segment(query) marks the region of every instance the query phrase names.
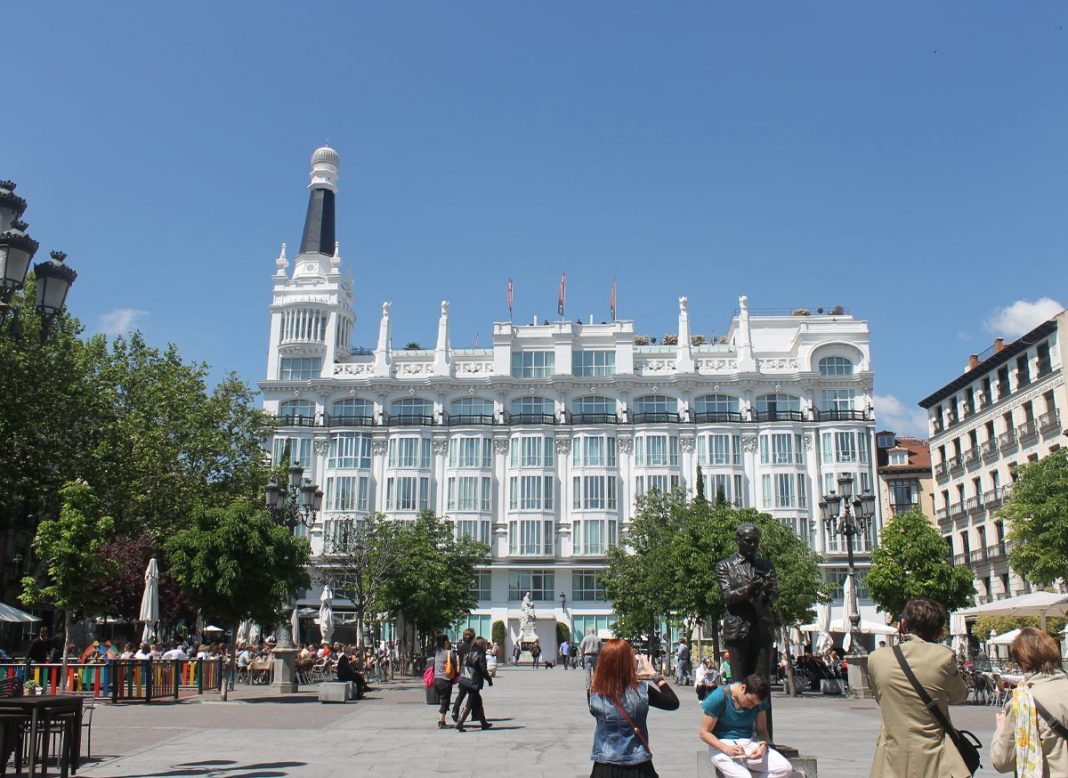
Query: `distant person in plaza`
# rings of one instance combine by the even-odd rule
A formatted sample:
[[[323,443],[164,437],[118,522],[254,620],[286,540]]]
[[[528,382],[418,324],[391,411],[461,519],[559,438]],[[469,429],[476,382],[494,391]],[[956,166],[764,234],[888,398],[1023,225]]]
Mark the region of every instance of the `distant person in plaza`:
[[[591,688],[592,678],[599,655],[602,649],[602,642],[595,632],[594,628],[589,628],[587,634],[582,640],[579,646],[579,654],[583,662],[586,674],[586,685],[588,691]]]
[[[731,677],[737,679],[748,678],[753,672],[769,678],[772,668],[771,653],[775,635],[775,621],[772,605],[778,597],[778,583],[774,567],[771,562],[757,556],[761,536],[760,529],[754,524],[747,522],[739,525],[734,533],[739,553],[715,563],[715,575],[721,591],[726,612],[723,618],[722,637],[730,652]]]
[[[721,678],[723,683],[728,683],[732,680],[730,660],[730,651],[724,651],[722,655],[722,660],[719,669]]]
[[[698,699],[702,701],[715,689],[719,686],[720,675],[713,659],[707,658],[698,664],[695,673],[695,687]]]
[[[1068,775],[1068,680],[1061,668],[1060,646],[1047,632],[1025,626],[1011,644],[1009,654],[1025,674],[1014,690],[1011,698],[997,718],[997,729],[991,744],[991,760],[994,768],[1001,773],[1015,772],[1016,776],[1042,778]]]
[[[871,654],[868,663],[872,689],[882,714],[882,727],[876,744],[870,778],[968,778],[971,774],[957,748],[936,718],[928,709],[908,678],[893,649],[880,648]],[[966,699],[968,691],[951,648],[939,643],[946,621],[945,611],[940,604],[927,598],[913,598],[906,603],[899,626],[901,653],[922,687],[949,721],[949,704],[959,704]]]
[[[703,717],[699,735],[709,747],[710,760],[724,778],[748,778],[752,775],[774,778],[788,778],[794,774],[790,762],[771,747],[767,726],[770,690],[768,680],[759,674],[752,674],[743,681],[723,685],[708,694],[702,704]]]
[[[473,629],[467,627],[462,634],[460,644],[456,647],[456,651],[458,663],[458,668],[462,668],[466,657],[475,639],[475,634]],[[465,687],[459,686],[456,699],[452,709],[452,718],[454,722],[458,722],[461,708],[468,691]]]
[[[571,649],[571,645],[569,640],[565,638],[562,642],[559,649],[561,663],[564,670],[569,669],[569,664]]]
[[[434,675],[433,687],[439,698],[438,721],[436,726],[440,729],[446,728],[446,715],[449,710],[453,686],[452,679],[447,670],[447,663],[450,664],[450,654],[453,662],[458,662],[457,658],[445,634],[440,634],[435,638]]]
[[[49,662],[51,658],[53,649],[51,641],[49,637],[49,629],[46,627],[41,627],[37,636],[30,644],[27,650],[27,658],[31,663],[42,664]]]
[[[658,674],[646,656],[636,655],[629,643],[621,639],[610,639],[599,649],[589,702],[590,713],[597,719],[591,758],[594,763],[590,778],[657,778],[658,774],[654,769],[647,719],[650,706],[665,710],[678,710],[679,700],[662,675]]]
[[[512,656],[513,654],[513,663],[518,664],[521,653],[521,647],[518,642],[513,645]]]
[[[690,654],[690,648],[685,638],[681,638],[678,645],[676,653],[677,666],[676,671],[676,681],[677,685],[690,685],[691,681]]]
[[[536,641],[531,647],[530,651],[532,659],[532,665],[534,669],[538,668],[542,651],[539,643]]]
[[[462,663],[459,685],[467,690],[467,702],[456,725],[457,732],[465,732],[464,724],[469,715],[475,720],[479,721],[483,730],[491,728],[492,724],[486,719],[482,697],[482,691],[484,684],[493,685],[493,679],[489,676],[485,656],[488,642],[482,637],[476,637]]]

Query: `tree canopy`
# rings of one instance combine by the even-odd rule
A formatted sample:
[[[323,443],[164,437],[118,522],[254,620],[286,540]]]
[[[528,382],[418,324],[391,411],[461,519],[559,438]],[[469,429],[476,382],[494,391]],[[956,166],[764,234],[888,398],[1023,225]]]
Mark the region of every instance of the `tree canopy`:
[[[1016,472],[1017,479],[1007,500],[997,515],[1009,522],[1008,539],[1013,543],[1008,555],[1011,566],[1023,579],[1043,585],[1049,585],[1068,577],[1068,449],[1060,449],[1035,462],[1021,466]]]
[[[288,529],[274,522],[264,509],[247,501],[235,501],[223,508],[200,508],[193,514],[191,526],[178,531],[166,541],[165,546],[171,573],[194,606],[207,616],[220,619],[233,627],[246,618],[262,623],[277,623],[282,605],[309,586],[307,567],[310,549],[306,539],[292,536]]]
[[[974,578],[970,568],[954,566],[949,558],[946,542],[939,531],[932,526],[922,512],[914,510],[894,517],[883,529],[879,546],[873,549],[871,567],[866,579],[869,592],[880,610],[895,616],[901,613],[908,599],[919,596],[928,597],[940,603],[949,612],[972,605],[975,593]]]

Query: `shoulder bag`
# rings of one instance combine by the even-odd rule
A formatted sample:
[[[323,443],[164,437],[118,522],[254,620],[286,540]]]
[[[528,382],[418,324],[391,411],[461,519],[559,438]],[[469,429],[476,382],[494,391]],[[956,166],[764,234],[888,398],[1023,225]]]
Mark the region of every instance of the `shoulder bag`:
[[[969,731],[954,729],[935,701],[930,696],[920,683],[908,664],[900,645],[894,645],[893,651],[898,662],[914,689],[920,697],[926,707],[934,717],[955,745],[972,776],[982,766],[979,749],[982,745],[975,735]]]
[[[1051,714],[1038,700],[1033,698],[1035,708],[1038,714],[1043,717],[1055,734],[1064,740],[1068,741],[1068,728]]]

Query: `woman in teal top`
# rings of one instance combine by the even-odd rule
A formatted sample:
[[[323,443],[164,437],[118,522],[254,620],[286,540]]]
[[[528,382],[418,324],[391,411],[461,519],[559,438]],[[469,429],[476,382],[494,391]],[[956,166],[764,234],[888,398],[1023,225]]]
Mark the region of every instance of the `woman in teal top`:
[[[703,716],[700,737],[709,747],[711,761],[725,778],[749,778],[752,774],[772,778],[791,778],[793,769],[788,760],[770,747],[767,726],[768,697],[770,692],[767,680],[757,675],[750,675],[742,682],[725,684],[708,695],[702,704]]]

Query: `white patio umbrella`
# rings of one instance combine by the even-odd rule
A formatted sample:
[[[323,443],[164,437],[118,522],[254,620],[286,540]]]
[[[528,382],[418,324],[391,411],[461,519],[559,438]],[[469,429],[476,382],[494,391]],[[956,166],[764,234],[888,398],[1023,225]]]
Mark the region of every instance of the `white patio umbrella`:
[[[334,630],[334,614],[332,608],[332,599],[333,595],[329,585],[325,585],[320,597],[321,603],[319,611],[319,619],[322,641],[331,642]]]
[[[159,620],[159,573],[157,559],[151,558],[144,576],[145,586],[140,611],[139,620],[145,623],[141,642],[148,642],[152,637],[154,630],[154,626]]]
[[[0,603],[0,622],[23,623],[29,623],[41,621],[42,619],[12,606],[6,604]]]
[[[1047,617],[1059,617],[1068,615],[1068,594],[1055,592],[1038,591],[1023,595],[997,600],[970,608],[960,610],[955,613],[964,616],[998,615],[1003,616],[1039,616],[1041,629],[1045,630]]]
[[[994,637],[989,640],[989,644],[999,646],[1009,646],[1020,633],[1021,629],[1017,628],[1001,634]]]
[[[966,653],[967,647],[967,629],[965,620],[963,616],[959,614],[952,614],[950,618],[950,633],[952,637],[952,648],[955,654],[960,655]]]

